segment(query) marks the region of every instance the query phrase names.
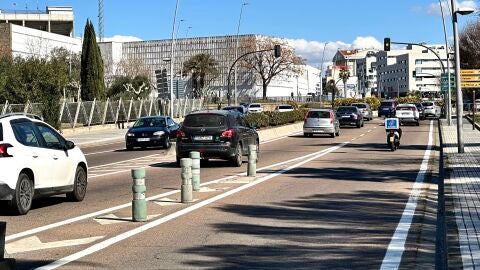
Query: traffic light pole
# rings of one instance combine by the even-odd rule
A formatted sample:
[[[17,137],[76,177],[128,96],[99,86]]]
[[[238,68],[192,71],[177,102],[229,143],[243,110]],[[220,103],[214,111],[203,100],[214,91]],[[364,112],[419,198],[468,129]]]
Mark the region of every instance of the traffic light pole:
[[[391,44],[408,45],[414,45],[422,47],[428,50],[434,54],[438,59],[440,63],[442,68],[442,72],[445,73],[445,67],[443,63],[443,62],[438,54],[433,50],[427,46],[423,45],[424,44],[413,43],[395,42],[391,42]]]

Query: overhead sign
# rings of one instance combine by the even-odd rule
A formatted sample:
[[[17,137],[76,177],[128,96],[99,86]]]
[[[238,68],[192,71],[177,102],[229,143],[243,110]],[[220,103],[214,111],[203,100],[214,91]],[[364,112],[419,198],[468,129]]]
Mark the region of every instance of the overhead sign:
[[[463,75],[480,75],[480,69],[462,69],[461,71],[460,69],[460,74]]]
[[[464,88],[480,88],[480,82],[463,82],[462,80],[461,85],[461,87]]]
[[[464,82],[480,82],[480,75],[474,76],[476,75],[472,76],[463,76],[462,74],[461,79],[461,81]]]

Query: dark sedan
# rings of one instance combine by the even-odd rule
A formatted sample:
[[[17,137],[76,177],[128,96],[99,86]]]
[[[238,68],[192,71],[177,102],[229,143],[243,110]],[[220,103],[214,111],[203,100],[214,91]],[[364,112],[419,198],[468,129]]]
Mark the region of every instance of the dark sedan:
[[[364,120],[362,112],[356,107],[354,106],[339,106],[336,112],[337,117],[339,121],[340,125],[353,125],[359,128],[364,126]]]
[[[128,131],[125,137],[126,141],[126,150],[133,150],[134,147],[139,147],[144,148],[152,146],[161,146],[166,149],[170,147],[170,140],[174,138],[179,127],[179,125],[169,117],[165,116],[152,116],[148,117],[143,117],[137,120],[134,124]]]

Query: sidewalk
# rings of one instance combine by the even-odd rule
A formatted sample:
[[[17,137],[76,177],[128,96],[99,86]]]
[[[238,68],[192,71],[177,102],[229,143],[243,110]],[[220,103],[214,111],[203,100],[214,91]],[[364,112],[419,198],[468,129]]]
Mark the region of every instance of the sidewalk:
[[[442,121],[443,144],[445,163],[445,189],[447,234],[448,260],[449,268],[458,269],[471,269],[480,268],[480,132],[472,129],[471,123],[464,118],[463,127],[465,153],[461,154],[457,154],[457,139],[456,122],[451,126],[446,125],[446,122]]]

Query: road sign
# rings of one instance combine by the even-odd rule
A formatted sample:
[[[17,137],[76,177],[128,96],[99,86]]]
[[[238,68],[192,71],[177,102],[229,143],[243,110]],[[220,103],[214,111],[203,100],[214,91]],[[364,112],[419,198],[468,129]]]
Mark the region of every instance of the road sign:
[[[461,87],[464,88],[480,88],[480,82],[461,82]]]
[[[460,69],[460,74],[463,75],[480,75],[480,69],[462,69],[461,71]]]
[[[442,73],[441,76],[441,91],[444,92],[448,91],[448,74],[444,73]],[[450,85],[451,89],[454,89],[456,86],[455,74],[454,73],[450,73]]]
[[[461,77],[461,81],[464,82],[480,82],[480,75],[474,76],[470,75],[466,76],[468,75],[462,75]]]

